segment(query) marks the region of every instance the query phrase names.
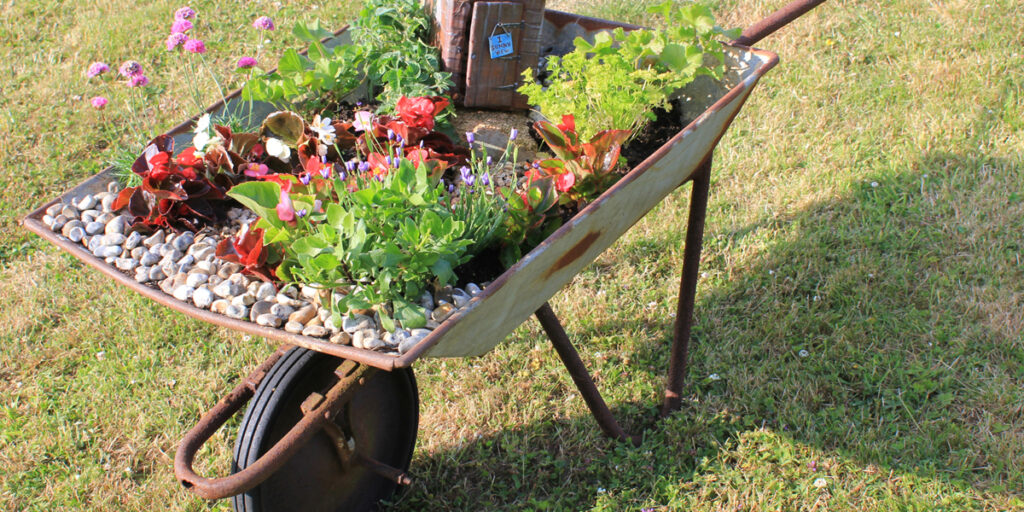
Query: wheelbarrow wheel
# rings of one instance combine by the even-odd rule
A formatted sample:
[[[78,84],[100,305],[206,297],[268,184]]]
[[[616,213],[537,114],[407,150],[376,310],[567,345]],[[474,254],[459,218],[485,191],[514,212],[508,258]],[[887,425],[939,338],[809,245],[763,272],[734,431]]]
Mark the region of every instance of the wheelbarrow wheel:
[[[342,464],[332,436],[321,430],[271,477],[246,493],[233,497],[234,510],[241,512],[311,511],[355,511],[374,510],[379,501],[392,495],[398,485],[357,463]],[[290,430],[302,417],[301,404],[312,393],[323,393],[336,379],[332,374],[340,361],[335,357],[300,348],[293,348],[277,362],[260,384],[242,420],[234,451],[233,471],[239,471],[253,463]],[[418,392],[411,368],[376,372],[343,408],[335,421],[357,452],[395,468],[407,470],[412,457],[418,426]]]

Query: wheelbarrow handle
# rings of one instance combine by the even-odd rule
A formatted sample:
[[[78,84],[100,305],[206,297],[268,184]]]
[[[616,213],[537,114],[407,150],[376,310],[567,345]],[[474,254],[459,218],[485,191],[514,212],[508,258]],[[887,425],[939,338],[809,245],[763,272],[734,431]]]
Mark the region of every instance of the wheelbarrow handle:
[[[286,462],[328,422],[332,421],[336,413],[358,387],[359,383],[373,371],[372,367],[345,360],[335,372],[339,378],[321,402],[313,407],[284,437],[258,459],[243,470],[225,477],[207,478],[194,473],[193,464],[196,454],[217,430],[252,398],[260,382],[287,350],[287,346],[281,348],[265,361],[200,419],[198,423],[185,436],[175,455],[174,467],[176,476],[183,486],[191,490],[204,499],[219,499],[246,492],[266,480]]]
[[[741,35],[730,43],[749,46],[754,44],[826,1],[827,0],[793,0],[782,8],[744,30]]]

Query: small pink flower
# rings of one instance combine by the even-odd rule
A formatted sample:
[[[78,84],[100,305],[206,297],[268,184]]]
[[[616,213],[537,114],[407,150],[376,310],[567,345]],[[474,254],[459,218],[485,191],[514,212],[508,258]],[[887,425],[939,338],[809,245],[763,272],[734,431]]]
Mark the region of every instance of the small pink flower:
[[[257,163],[247,163],[244,170],[244,175],[254,178],[265,176],[269,172],[269,168],[265,164]]]
[[[101,96],[96,96],[91,99],[91,103],[94,108],[98,110],[103,110],[108,103],[108,101],[105,97]]]
[[[237,63],[237,67],[241,69],[249,69],[257,65],[256,58],[246,56],[239,59]]]
[[[139,74],[140,75],[135,75],[130,78],[128,83],[129,87],[142,87],[148,85],[149,81],[147,77],[143,75]]]
[[[166,45],[167,51],[172,51],[185,43],[189,38],[183,33],[176,32],[169,35],[166,41]]]
[[[179,33],[183,34],[193,28],[193,24],[189,21],[185,19],[180,19],[175,21],[172,25],[171,32],[174,33]]]
[[[137,61],[129,60],[121,64],[119,68],[119,72],[123,77],[127,78],[131,78],[137,75],[141,75],[143,73],[143,69],[141,65]]]
[[[185,20],[193,18],[196,14],[194,10],[187,6],[179,8],[175,13],[173,18],[176,20]]]
[[[206,48],[204,42],[198,39],[190,39],[184,43],[184,49],[189,52],[194,53],[201,54],[206,52]]]
[[[265,30],[275,30],[275,25],[272,19],[266,16],[261,16],[254,21],[253,26],[258,29]]]
[[[87,77],[92,78],[102,74],[110,70],[109,66],[103,62],[97,61],[90,65],[87,71]]]
[[[353,128],[357,131],[368,131],[372,129],[374,116],[370,111],[358,111],[354,117]]]
[[[276,207],[276,211],[280,220],[290,223],[295,222],[295,215],[296,213],[289,195],[287,191],[282,189],[280,196],[280,201]]]

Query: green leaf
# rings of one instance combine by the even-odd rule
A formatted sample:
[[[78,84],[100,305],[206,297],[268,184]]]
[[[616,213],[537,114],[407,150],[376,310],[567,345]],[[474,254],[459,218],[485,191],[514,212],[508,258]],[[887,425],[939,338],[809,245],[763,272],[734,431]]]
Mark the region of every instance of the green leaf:
[[[283,54],[278,63],[278,73],[291,74],[302,72],[305,68],[301,55],[295,49],[288,49]]]
[[[426,316],[422,307],[403,298],[397,298],[392,301],[395,317],[401,324],[403,328],[408,329],[420,328],[426,326]]]
[[[277,183],[265,181],[240,183],[231,188],[227,195],[235,199],[254,212],[274,227],[283,228],[288,224],[278,218],[276,210],[279,201],[281,190]]]

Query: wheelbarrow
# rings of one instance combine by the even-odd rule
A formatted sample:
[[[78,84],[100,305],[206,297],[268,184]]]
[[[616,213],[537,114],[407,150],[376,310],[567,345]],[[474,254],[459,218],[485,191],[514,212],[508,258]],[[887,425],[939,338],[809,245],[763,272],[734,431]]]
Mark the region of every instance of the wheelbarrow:
[[[680,407],[690,338],[713,150],[762,75],[778,63],[777,55],[750,46],[825,1],[797,0],[749,28],[727,46],[730,69],[722,81],[700,80],[687,87],[684,117],[693,121],[499,277],[412,348],[399,355],[383,354],[230,318],[179,301],[156,288],[139,283],[45,225],[42,220],[48,207],[104,188],[114,178],[109,168],[26,216],[23,225],[118,282],[158,302],[193,317],[284,344],[225,396],[185,435],[175,455],[175,474],[184,487],[207,499],[233,497],[236,511],[290,510],[368,510],[411,480],[408,474],[418,428],[418,392],[411,366],[422,357],[471,357],[487,353],[530,316],[536,316],[602,431],[613,439],[637,443],[640,438],[626,434],[613,416],[551,307],[547,301],[671,192],[689,181],[692,185],[681,281],[661,414],[668,415]],[[232,475],[216,478],[200,477],[192,466],[203,443],[248,403],[236,441]],[[591,37],[601,30],[639,27],[551,10],[543,12],[545,38]],[[186,142],[194,119],[168,132]],[[346,28],[336,33],[332,45],[347,42]],[[209,111],[226,107],[219,101]],[[227,101],[238,100],[237,90]]]

